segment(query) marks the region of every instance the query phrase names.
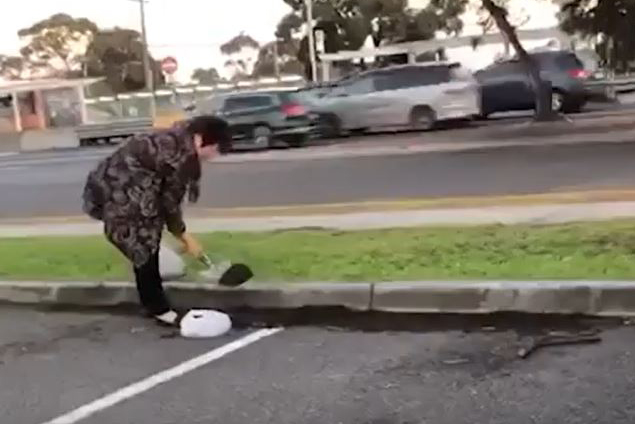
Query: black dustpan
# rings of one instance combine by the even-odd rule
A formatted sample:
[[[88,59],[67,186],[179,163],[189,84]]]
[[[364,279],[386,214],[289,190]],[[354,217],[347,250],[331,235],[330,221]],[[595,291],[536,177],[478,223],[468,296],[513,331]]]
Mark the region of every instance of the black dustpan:
[[[243,264],[232,264],[229,269],[224,272],[218,281],[219,285],[231,287],[235,287],[240,285],[246,282],[251,279],[254,275],[251,269],[247,265]]]
[[[219,267],[215,265],[207,255],[203,255],[198,259],[209,269],[201,273],[204,277],[218,279],[218,284],[227,287],[237,287],[251,279],[254,275],[251,269],[247,265],[239,263],[240,264],[232,264],[228,263],[226,269],[219,269]]]

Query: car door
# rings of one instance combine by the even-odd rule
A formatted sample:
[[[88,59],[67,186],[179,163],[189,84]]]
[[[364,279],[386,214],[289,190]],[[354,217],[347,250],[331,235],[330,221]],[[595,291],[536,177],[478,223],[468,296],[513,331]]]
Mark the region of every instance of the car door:
[[[374,90],[371,77],[365,75],[360,77],[349,80],[335,87],[324,99],[321,109],[332,113],[338,117],[341,123],[342,128],[347,130],[365,128],[370,119],[368,115],[370,113],[369,96]]]
[[[407,117],[409,112],[409,104],[406,91],[413,86],[413,80],[409,67],[392,70],[379,72],[375,74],[373,79],[375,91],[372,95],[373,108],[369,119],[373,124],[374,127],[392,127],[404,125],[407,121]]]
[[[234,140],[241,140],[250,139],[255,126],[267,120],[267,115],[275,109],[273,96],[265,94],[251,94],[247,95],[237,95],[226,98],[220,115],[229,122]]]
[[[476,76],[481,86],[482,93],[483,111],[486,114],[500,111],[519,110],[530,108],[533,103],[533,97],[529,79],[522,64],[517,60],[510,60],[504,62],[498,63],[484,70],[477,73]]]

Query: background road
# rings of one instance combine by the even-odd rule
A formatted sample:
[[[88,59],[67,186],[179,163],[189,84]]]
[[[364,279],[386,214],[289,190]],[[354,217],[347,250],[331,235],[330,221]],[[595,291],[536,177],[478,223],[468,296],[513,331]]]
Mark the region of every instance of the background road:
[[[584,423],[631,424],[635,413],[634,331],[632,327],[604,328],[601,345],[556,347],[542,349],[523,361],[516,354],[530,333],[511,324],[507,329],[498,327],[487,332],[431,329],[420,332],[367,332],[300,327],[286,329],[220,359],[102,411],[82,422],[97,424],[136,424],[140,423],[167,424],[251,423],[434,424]],[[41,424],[110,393],[253,332],[247,327],[217,339],[198,341],[164,337],[167,331],[136,317],[95,314],[45,313],[7,308],[0,310],[0,416],[4,424]],[[533,329],[546,332],[551,326]]]
[[[635,143],[597,144],[582,145],[510,147],[454,152],[442,152],[387,156],[335,158],[312,160],[260,161],[206,165],[202,184],[203,192],[198,207],[237,207],[309,204],[422,197],[518,194],[569,190],[632,187],[635,183],[635,168],[632,164],[635,153]],[[86,174],[106,152],[102,150],[82,150],[77,152],[30,155],[0,158],[0,217],[16,217],[81,214],[80,196]]]

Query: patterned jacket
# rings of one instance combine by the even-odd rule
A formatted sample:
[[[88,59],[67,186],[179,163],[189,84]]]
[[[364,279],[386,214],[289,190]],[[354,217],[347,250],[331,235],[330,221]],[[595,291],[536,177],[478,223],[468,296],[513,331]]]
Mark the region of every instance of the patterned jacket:
[[[105,236],[137,267],[146,263],[151,255],[158,251],[164,226],[174,235],[181,235],[186,228],[182,215],[181,205],[185,195],[188,191],[198,193],[198,182],[200,178],[201,168],[191,137],[180,123],[171,129],[150,134],[134,136],[124,145],[100,163],[88,176],[83,195],[83,210],[91,217],[104,222]]]

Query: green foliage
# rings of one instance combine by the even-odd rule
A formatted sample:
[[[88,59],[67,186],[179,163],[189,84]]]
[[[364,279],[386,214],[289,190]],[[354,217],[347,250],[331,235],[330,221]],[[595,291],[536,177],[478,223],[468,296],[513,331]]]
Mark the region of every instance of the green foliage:
[[[369,35],[373,36],[376,44],[423,40],[433,38],[435,31],[444,31],[450,34],[458,34],[462,29],[462,23],[458,17],[465,9],[468,0],[431,0],[428,6],[420,10],[414,11],[407,9],[407,0],[314,0],[314,16],[319,25],[326,24],[325,28],[332,48],[341,49],[356,50],[361,47]],[[299,16],[304,16],[304,0],[283,0],[294,9]]]
[[[323,30],[325,34],[325,51],[329,53],[341,50],[359,50],[370,35],[376,46],[395,43],[432,39],[438,30],[452,35],[460,33],[462,29],[462,23],[458,16],[465,10],[468,0],[431,0],[427,7],[416,11],[407,9],[407,0],[314,0],[314,17],[316,21],[315,28]],[[298,30],[304,21],[306,14],[304,0],[283,0],[294,9],[295,18],[285,17],[278,27],[278,33],[283,36],[289,33],[288,28]],[[297,56],[308,71],[308,42],[303,38]]]
[[[85,59],[87,74],[96,77],[105,76],[107,84],[114,93],[119,93],[143,89],[145,85],[145,79],[143,67],[143,45],[140,34],[135,30],[116,28],[112,30],[105,30],[97,32],[87,50]],[[159,64],[151,58],[151,63],[153,71],[155,84],[160,85],[163,79]]]
[[[20,79],[22,73],[26,66],[26,63],[23,57],[18,56],[14,56],[0,55],[0,77],[11,80]]]
[[[199,82],[200,84],[211,85],[217,84],[217,83],[223,81],[219,74],[215,68],[204,69],[202,68],[198,68],[193,71],[191,78]]]
[[[301,62],[298,61],[297,56],[299,48],[299,41],[289,37],[288,41],[281,39],[266,44],[261,47],[252,75],[257,78],[264,77],[271,77],[276,76],[276,68],[275,64],[276,58],[276,46],[277,48],[278,73],[282,74],[295,74],[300,75],[304,74],[304,68]]]
[[[52,67],[52,61],[57,59],[64,67],[63,72],[69,72],[76,69],[81,63],[81,55],[75,53],[80,45],[89,41],[98,30],[96,25],[91,21],[85,18],[74,18],[66,14],[57,14],[38,22],[31,26],[18,31],[19,37],[28,42],[21,50],[21,54],[32,66],[45,67]]]
[[[229,40],[220,47],[221,53],[225,55],[231,55],[239,52],[246,48],[258,49],[260,46],[258,42],[250,36],[242,32],[241,33]]]
[[[249,264],[254,269],[257,281],[291,282],[296,281],[377,281],[483,279],[526,280],[563,279],[632,280],[635,273],[635,222],[631,220],[541,226],[541,225],[444,227],[410,228],[366,231],[297,230],[251,233],[247,232],[202,234],[200,239],[210,254]],[[0,273],[0,280],[122,280],[130,277],[130,267],[121,254],[100,236],[83,237],[41,237],[1,240],[0,255],[4,261]],[[197,264],[191,263],[191,278],[196,277]]]
[[[603,33],[603,40],[598,47],[598,52],[609,68],[620,71],[625,71],[629,69],[628,62],[635,60],[635,36],[633,30],[635,26],[635,0],[567,0],[561,7],[560,16],[562,29],[569,33],[578,33],[588,36],[595,36]]]

